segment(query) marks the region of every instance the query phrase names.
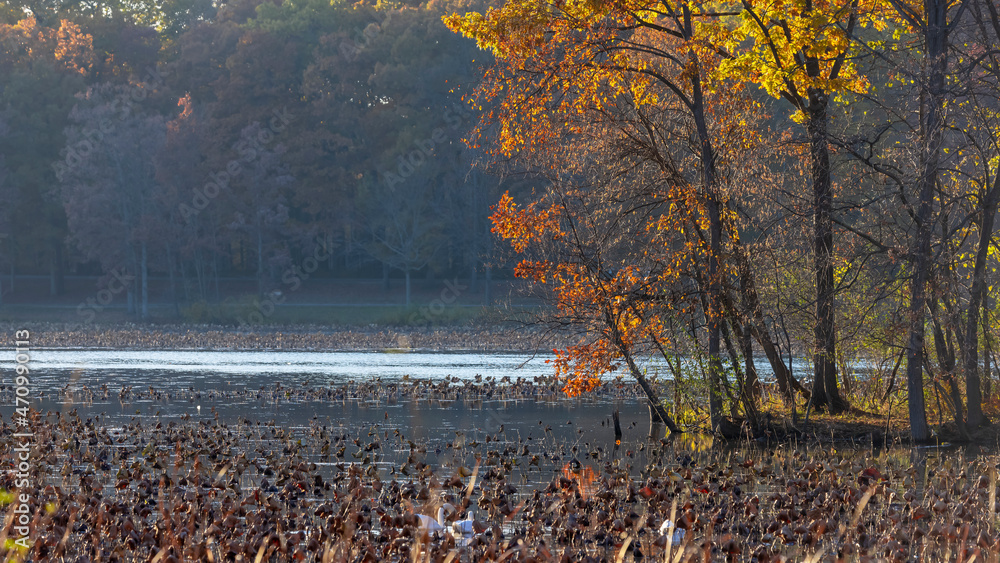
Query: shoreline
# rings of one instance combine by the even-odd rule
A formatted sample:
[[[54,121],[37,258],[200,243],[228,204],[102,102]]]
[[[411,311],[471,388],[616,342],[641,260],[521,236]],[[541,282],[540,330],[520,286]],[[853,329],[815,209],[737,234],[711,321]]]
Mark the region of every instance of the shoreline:
[[[548,352],[560,344],[551,336],[530,328],[508,329],[469,327],[423,328],[310,326],[289,328],[275,327],[258,327],[242,329],[217,325],[165,325],[126,323],[113,326],[42,322],[27,322],[19,324],[9,322],[0,324],[0,330],[12,335],[18,330],[30,330],[33,349],[95,348],[133,350],[338,351],[386,351],[490,352],[531,353]]]

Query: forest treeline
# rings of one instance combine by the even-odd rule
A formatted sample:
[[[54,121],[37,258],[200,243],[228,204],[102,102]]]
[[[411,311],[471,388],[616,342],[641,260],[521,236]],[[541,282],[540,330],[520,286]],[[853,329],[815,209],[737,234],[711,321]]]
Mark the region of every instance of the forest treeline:
[[[558,352],[557,368],[572,393],[588,391],[603,373],[623,369],[640,381],[659,417],[673,430],[679,426],[661,406],[641,358],[660,357],[675,385],[693,398],[689,404],[723,434],[764,430],[755,351],[768,361],[785,404],[839,413],[855,406],[886,415],[905,402],[914,441],[932,439],[927,417],[928,401],[966,437],[997,414],[996,356],[997,238],[994,226],[1000,189],[1000,16],[993,0],[805,0],[553,2],[505,0],[492,9],[455,14],[445,22],[497,57],[475,97],[488,110],[478,130],[492,156],[506,171],[545,178],[544,186],[529,197],[504,195],[492,216],[496,228],[521,258],[517,273],[548,292],[557,309],[546,322],[580,331],[580,344]],[[812,373],[801,380],[789,368],[796,353],[812,359]]]
[[[499,198],[500,182],[471,168],[477,154],[461,142],[479,116],[462,98],[491,60],[470,41],[448,31],[441,16],[478,6],[469,2],[391,3],[332,1],[199,0],[66,2],[41,0],[0,2],[0,186],[4,203],[0,212],[0,268],[15,273],[49,274],[52,295],[61,293],[66,273],[99,274],[109,281],[127,279],[129,305],[141,316],[147,316],[149,276],[169,278],[174,298],[183,303],[220,301],[219,277],[256,277],[259,294],[285,289],[306,263],[312,276],[350,277],[406,276],[407,304],[411,274],[471,278],[490,275],[489,206]]]

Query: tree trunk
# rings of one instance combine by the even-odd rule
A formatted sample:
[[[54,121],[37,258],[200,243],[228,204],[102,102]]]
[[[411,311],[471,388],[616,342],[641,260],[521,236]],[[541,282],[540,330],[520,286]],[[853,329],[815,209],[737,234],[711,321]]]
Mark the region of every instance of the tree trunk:
[[[992,396],[993,380],[993,374],[997,366],[996,356],[993,351],[993,347],[989,330],[989,296],[987,293],[983,298],[981,320],[982,318],[982,328],[984,339],[984,358],[985,368],[983,382],[983,396],[988,397]]]
[[[470,271],[470,288],[473,293],[478,292],[478,270],[480,259],[479,243],[480,237],[480,229],[479,190],[480,185],[478,172],[474,167],[468,181],[472,194],[472,203],[470,216],[471,224],[471,232],[469,254],[471,266]]]
[[[969,426],[974,429],[983,425],[985,421],[982,405],[981,379],[979,369],[979,350],[978,341],[979,315],[985,301],[986,285],[985,279],[987,258],[1000,196],[1000,166],[998,166],[993,186],[982,200],[978,246],[973,274],[973,281],[970,292],[970,299],[963,347],[963,369],[965,378]]]
[[[263,246],[261,229],[257,229],[257,273],[258,297],[264,297],[264,288],[263,275],[264,271],[263,262]]]
[[[733,342],[735,335],[730,333],[734,332],[738,335],[743,335],[742,327],[737,326],[730,322],[722,325],[723,331],[723,342],[724,342],[737,379],[737,385],[739,396],[739,401],[743,406],[744,413],[747,419],[754,428],[758,428],[758,422],[756,398],[750,388],[747,377],[742,371],[740,367],[739,356],[736,346]],[[735,412],[735,403],[731,410]]]
[[[926,417],[924,398],[922,360],[924,344],[924,328],[926,295],[926,269],[929,264],[930,237],[929,226],[921,225],[929,220],[931,189],[921,190],[921,203],[918,210],[918,228],[914,266],[914,273],[910,290],[910,305],[908,311],[911,324],[907,341],[907,361],[908,411],[912,439],[916,442],[926,442],[930,437]],[[922,196],[924,191],[928,192],[926,199]]]
[[[141,242],[141,260],[140,265],[141,287],[141,312],[140,316],[142,320],[147,320],[149,316],[148,301],[148,265],[147,246],[145,242]]]
[[[50,283],[50,296],[60,296],[64,291],[64,279],[62,269],[62,256],[61,245],[58,242],[52,243],[52,252],[49,263]]]
[[[649,408],[653,410],[658,419],[665,424],[672,433],[682,433],[670,416],[664,410],[658,396],[649,384],[647,380],[635,363],[630,352],[619,339],[616,344],[623,355],[629,368],[631,374],[639,384],[648,401]]]
[[[484,304],[489,307],[492,303],[491,287],[492,273],[491,267],[487,264],[485,267],[484,292]]]
[[[813,245],[816,282],[816,304],[813,394],[811,400],[812,406],[818,409],[828,408],[831,413],[841,412],[850,406],[839,394],[836,372],[836,340],[834,310],[835,284],[833,258],[832,204],[831,174],[827,136],[827,113],[828,97],[827,92],[810,88],[807,112],[807,129],[810,141],[810,153],[812,170],[814,230]]]
[[[721,334],[720,326],[722,309],[721,304],[722,282],[719,264],[721,253],[722,225],[720,205],[716,193],[716,180],[715,157],[705,116],[703,95],[697,56],[692,52],[688,55],[691,65],[692,103],[691,110],[700,141],[700,161],[702,188],[705,192],[709,223],[708,292],[708,305],[705,312],[708,335],[709,387],[709,401],[711,424],[714,431],[722,421],[723,409],[721,390],[721,379],[723,371],[720,352]],[[691,15],[689,6],[684,3],[683,8],[686,34],[691,35]]]
[[[194,260],[195,279],[197,286],[200,300],[204,301],[208,301],[207,288],[207,282],[205,278],[206,274],[206,267],[200,248],[196,248]]]
[[[750,329],[742,326],[739,337],[741,350],[744,358],[747,392],[755,399],[761,398],[761,387],[754,360],[753,341]]]
[[[709,402],[711,423],[714,431],[722,423],[723,409],[721,393],[721,379],[723,372],[721,357],[721,332],[720,328],[721,308],[719,304],[719,295],[721,291],[721,284],[718,259],[721,253],[721,216],[718,203],[712,194],[708,199],[709,218],[711,238],[708,274],[709,278],[709,291],[708,306],[706,310],[706,319],[709,333],[708,338],[709,373]],[[703,144],[703,155],[708,152],[707,158],[711,158],[711,150],[706,140]]]
[[[190,284],[188,279],[186,261],[179,259],[178,261],[178,265],[180,273],[180,282],[186,303],[191,302],[190,289]]]
[[[221,302],[220,281],[221,276],[219,270],[218,261],[219,257],[218,253],[213,253],[213,278],[215,294],[215,302]]]
[[[172,253],[172,246],[168,241],[165,245],[166,255],[168,266],[168,272],[171,296],[173,302],[175,314],[176,316],[180,317],[179,298],[176,285],[175,266]]]
[[[324,239],[324,245],[323,250],[327,257],[327,267],[329,272],[331,272],[331,278],[333,278],[332,274],[335,270],[335,266],[334,251],[335,247],[334,240],[334,236],[331,232],[323,235]]]
[[[405,276],[405,307],[409,308],[411,304],[411,271],[408,269],[404,270]]]
[[[344,261],[344,267],[345,275],[350,269],[350,257],[353,247],[352,233],[350,221],[344,221],[344,249],[343,253]]]
[[[605,325],[608,330],[608,338],[610,342],[621,354],[625,360],[631,374],[640,386],[647,398],[649,408],[653,410],[657,418],[665,424],[671,432],[676,433],[682,432],[663,408],[658,396],[649,384],[642,372],[635,363],[630,349],[623,341],[615,318],[609,309],[604,309]]]
[[[735,243],[736,248],[734,255],[739,262],[738,267],[740,278],[740,287],[742,298],[748,313],[741,318],[744,327],[759,343],[774,373],[782,399],[787,403],[793,402],[793,390],[797,390],[808,398],[811,394],[792,375],[766,330],[766,325],[756,288],[753,272],[749,265],[746,249],[740,245],[738,239]],[[737,308],[730,302],[730,307],[734,314],[738,314]]]
[[[942,377],[948,385],[948,396],[952,407],[956,425],[962,434],[966,433],[965,427],[964,410],[961,397],[955,380],[956,360],[953,348],[948,345],[938,314],[938,303],[936,299],[929,299],[930,318],[932,322],[932,332]]]
[[[947,3],[943,0],[925,0],[926,25],[924,29],[925,50],[924,59],[926,83],[921,93],[919,174],[917,179],[918,205],[915,217],[916,233],[913,249],[913,274],[910,290],[909,320],[910,326],[907,342],[907,366],[908,406],[911,435],[914,442],[927,442],[930,437],[924,402],[922,359],[925,339],[926,297],[928,270],[931,265],[931,242],[934,195],[942,133],[940,110],[944,88],[946,60],[947,21],[946,17]]]

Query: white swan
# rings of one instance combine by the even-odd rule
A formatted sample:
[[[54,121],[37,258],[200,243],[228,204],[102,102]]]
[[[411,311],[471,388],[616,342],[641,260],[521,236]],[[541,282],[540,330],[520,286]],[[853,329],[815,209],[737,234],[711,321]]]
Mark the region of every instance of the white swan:
[[[469,509],[468,514],[466,519],[457,521],[452,524],[453,535],[456,537],[458,546],[463,547],[467,546],[475,535],[483,530],[483,525],[475,520],[472,509]]]
[[[420,514],[416,515],[420,522],[419,531],[422,533],[432,534],[438,532],[442,532],[446,530],[445,522],[445,512],[447,511],[453,515],[456,511],[455,507],[449,503],[444,503],[438,510],[436,520],[426,515]]]
[[[659,529],[660,536],[667,536],[671,527],[674,527],[673,536],[670,539],[670,545],[679,545],[682,541],[686,530],[675,527],[673,522],[668,519],[663,522]]]

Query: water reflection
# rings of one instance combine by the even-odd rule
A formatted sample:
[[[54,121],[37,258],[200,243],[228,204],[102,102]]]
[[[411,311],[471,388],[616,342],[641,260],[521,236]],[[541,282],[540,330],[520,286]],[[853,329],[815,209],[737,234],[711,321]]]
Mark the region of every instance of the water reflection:
[[[171,375],[180,384],[204,379],[227,380],[237,379],[252,385],[280,380],[289,383],[312,381],[327,383],[342,383],[366,380],[377,377],[387,380],[410,378],[438,379],[448,376],[463,378],[516,376],[529,377],[551,374],[552,369],[545,361],[550,355],[537,355],[490,353],[404,352],[223,351],[199,350],[129,351],[81,349],[43,349],[32,352],[32,364],[38,374],[57,376],[81,369],[85,379],[111,383],[133,384],[147,374]]]

